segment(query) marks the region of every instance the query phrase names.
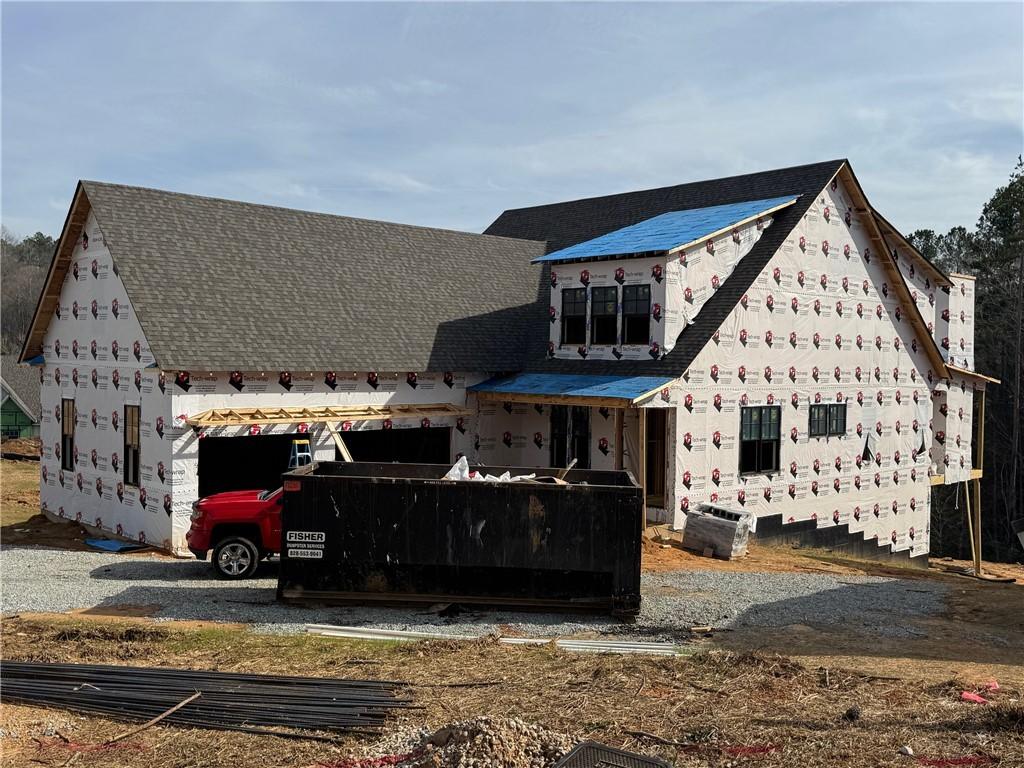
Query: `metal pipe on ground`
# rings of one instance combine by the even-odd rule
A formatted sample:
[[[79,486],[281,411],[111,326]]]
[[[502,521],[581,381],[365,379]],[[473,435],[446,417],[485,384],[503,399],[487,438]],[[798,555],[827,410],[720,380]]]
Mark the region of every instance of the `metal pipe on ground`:
[[[499,642],[510,645],[544,645],[552,642],[560,649],[578,652],[596,652],[665,655],[678,655],[682,653],[680,646],[669,642],[657,642],[599,639],[498,637]],[[307,633],[326,637],[407,642],[438,639],[468,641],[481,639],[477,636],[415,631],[391,630],[311,624],[305,626]]]
[[[288,737],[307,737],[294,731],[321,731],[337,734],[380,731],[395,708],[411,707],[411,701],[395,694],[405,683],[387,681],[319,679],[170,669],[1,661],[0,682],[6,702],[55,707],[120,719],[148,721],[158,717],[161,724],[273,734]]]

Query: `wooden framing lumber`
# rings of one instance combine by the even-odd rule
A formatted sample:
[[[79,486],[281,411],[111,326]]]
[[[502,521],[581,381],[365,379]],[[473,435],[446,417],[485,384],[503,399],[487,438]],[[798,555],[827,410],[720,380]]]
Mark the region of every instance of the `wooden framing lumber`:
[[[490,402],[503,403],[508,402],[538,404],[563,405],[574,405],[598,407],[620,408],[633,406],[634,401],[629,398],[597,397],[562,395],[553,395],[483,391],[475,392],[479,402]]]
[[[967,276],[952,273],[948,275],[944,273],[933,264],[916,248],[890,223],[880,214],[872,208],[872,214],[876,219],[880,229],[886,234],[890,235],[904,247],[919,257],[921,268],[930,274],[938,286],[952,287],[951,277],[965,277]]]
[[[640,480],[642,492],[642,523],[646,528],[647,522],[647,474],[646,470],[647,448],[647,414],[644,409],[640,409],[638,414],[639,418],[639,453],[638,472],[640,475]]]
[[[277,407],[254,408],[229,408],[211,409],[188,417],[185,422],[194,427],[208,427],[306,423],[313,424],[353,421],[378,421],[403,418],[441,418],[469,415],[469,410],[450,404],[431,404],[374,406],[373,405],[353,406]]]
[[[332,423],[326,421],[325,426],[334,441],[343,459],[347,462],[352,462],[353,458],[345,442]]]
[[[975,576],[982,576],[982,541],[981,508],[980,479],[976,479],[970,482],[973,487],[973,515],[974,543],[975,547],[973,552],[975,569]]]
[[[621,408],[616,408],[614,414],[615,445],[614,464],[614,470],[622,470],[624,465],[624,423],[625,411]]]
[[[947,363],[946,367],[951,372],[966,378],[978,380],[986,383],[1001,384],[1001,380],[993,377],[989,376],[964,368]]]

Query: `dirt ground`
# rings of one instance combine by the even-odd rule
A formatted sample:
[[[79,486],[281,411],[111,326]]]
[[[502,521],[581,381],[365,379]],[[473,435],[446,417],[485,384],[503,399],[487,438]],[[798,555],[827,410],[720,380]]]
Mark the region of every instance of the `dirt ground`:
[[[747,557],[731,562],[713,560],[647,540],[642,565],[648,571],[691,569],[885,576],[940,581],[949,587],[945,613],[914,620],[912,636],[869,637],[848,627],[793,626],[698,633],[679,658],[571,654],[550,648],[509,647],[488,640],[401,645],[294,636],[255,635],[238,625],[154,621],[132,612],[5,616],[2,625],[2,658],[11,660],[76,661],[405,680],[421,709],[405,712],[395,726],[440,725],[480,715],[521,717],[559,731],[662,757],[679,766],[791,766],[1024,765],[1024,566],[985,564],[988,572],[1017,579],[1016,583],[983,582],[957,572],[970,564],[936,559],[927,570],[836,558],[830,552],[754,546]],[[0,764],[15,766],[160,766],[283,765],[364,767],[344,760],[365,756],[373,741],[345,739],[336,744],[156,726],[112,748],[97,746],[127,726],[103,719],[5,703],[0,714]],[[2,461],[2,541],[84,549],[85,530],[72,524],[54,524],[38,515],[36,463]],[[959,700],[962,690],[982,693],[992,704],[970,704]],[[854,705],[861,713],[853,720],[842,717]],[[913,759],[898,753],[904,744],[914,749]]]
[[[780,572],[878,576],[943,582],[950,588],[946,611],[940,616],[914,619],[915,636],[873,637],[866,641],[862,634],[850,633],[848,627],[827,628],[796,625],[772,629],[748,628],[714,632],[712,637],[698,641],[706,645],[741,652],[780,653],[810,665],[839,665],[869,674],[915,677],[936,682],[956,675],[979,679],[988,675],[1024,687],[1024,564],[983,563],[983,572],[1015,582],[982,581],[963,574],[973,566],[970,562],[943,558],[933,559],[927,569],[841,558],[821,550],[752,546],[747,556],[733,561],[715,560],[649,539],[644,542],[643,569],[653,571],[709,569],[738,572]]]
[[[549,648],[508,647],[488,640],[401,645],[303,637],[262,637],[231,629],[146,626],[129,619],[114,623],[65,618],[43,621],[22,617],[5,622],[5,659],[80,661],[404,680],[421,709],[403,713],[397,724],[439,725],[478,715],[517,716],[566,733],[665,757],[677,765],[850,766],[907,765],[898,748],[909,744],[923,758],[969,762],[932,762],[925,765],[1013,765],[1024,758],[1024,689],[1001,682],[998,691],[987,690],[988,677],[931,682],[857,674],[837,665],[826,667],[797,663],[780,656],[712,650],[675,658],[573,654]],[[256,765],[260,766],[332,764],[366,749],[367,742],[347,739],[335,745],[252,736],[155,727],[129,740],[127,746],[100,750],[94,746],[126,728],[121,723],[8,704],[1,715],[5,765],[63,765],[77,753],[76,765]],[[959,701],[962,690],[981,692],[992,704],[978,705]],[[859,717],[843,719],[852,706],[859,708]]]
[[[0,490],[2,494],[0,501],[0,542],[13,545],[26,544],[57,547],[76,550],[88,549],[84,542],[88,535],[84,528],[71,522],[61,523],[51,521],[39,512],[39,464],[33,461],[4,459],[0,464]],[[6,451],[13,441],[5,441],[2,448]]]

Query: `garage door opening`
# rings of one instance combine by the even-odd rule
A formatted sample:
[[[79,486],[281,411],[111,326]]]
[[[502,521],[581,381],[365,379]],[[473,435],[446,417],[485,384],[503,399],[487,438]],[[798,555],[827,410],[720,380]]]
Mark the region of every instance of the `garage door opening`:
[[[275,489],[281,486],[281,475],[288,470],[292,441],[303,436],[290,434],[229,437],[204,437],[199,442],[199,457],[198,476],[200,497],[231,490]]]
[[[351,454],[354,461],[384,463],[391,462],[445,464],[451,463],[451,427],[419,427],[408,429],[380,429],[340,433]],[[336,460],[344,460],[336,447]]]

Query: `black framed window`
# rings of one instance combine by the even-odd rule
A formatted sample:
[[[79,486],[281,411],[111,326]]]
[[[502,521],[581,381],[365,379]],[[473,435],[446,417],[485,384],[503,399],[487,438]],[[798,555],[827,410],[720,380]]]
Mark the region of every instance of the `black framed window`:
[[[618,287],[596,287],[592,289],[591,300],[591,345],[613,345],[617,343]]]
[[[846,434],[846,403],[839,403],[837,404],[830,404],[828,408],[828,434],[834,436],[842,436]]]
[[[820,437],[828,435],[828,405],[817,404],[810,406],[809,415],[809,427],[808,431],[809,437]]]
[[[74,471],[74,452],[75,430],[77,417],[74,399],[62,399],[61,406],[61,469],[70,471]]]
[[[846,403],[838,404],[819,404],[810,406],[808,433],[810,437],[843,436],[846,432]]]
[[[139,429],[140,413],[140,405],[125,405],[124,410],[124,484],[130,486],[138,486],[140,478],[140,433]]]
[[[586,343],[586,323],[587,303],[586,288],[562,289],[562,325],[561,344],[566,345],[577,345]]]
[[[645,345],[649,342],[650,336],[651,289],[649,285],[623,286],[623,344]]]
[[[781,406],[754,406],[741,408],[740,453],[740,474],[773,472],[778,471],[781,441]]]

